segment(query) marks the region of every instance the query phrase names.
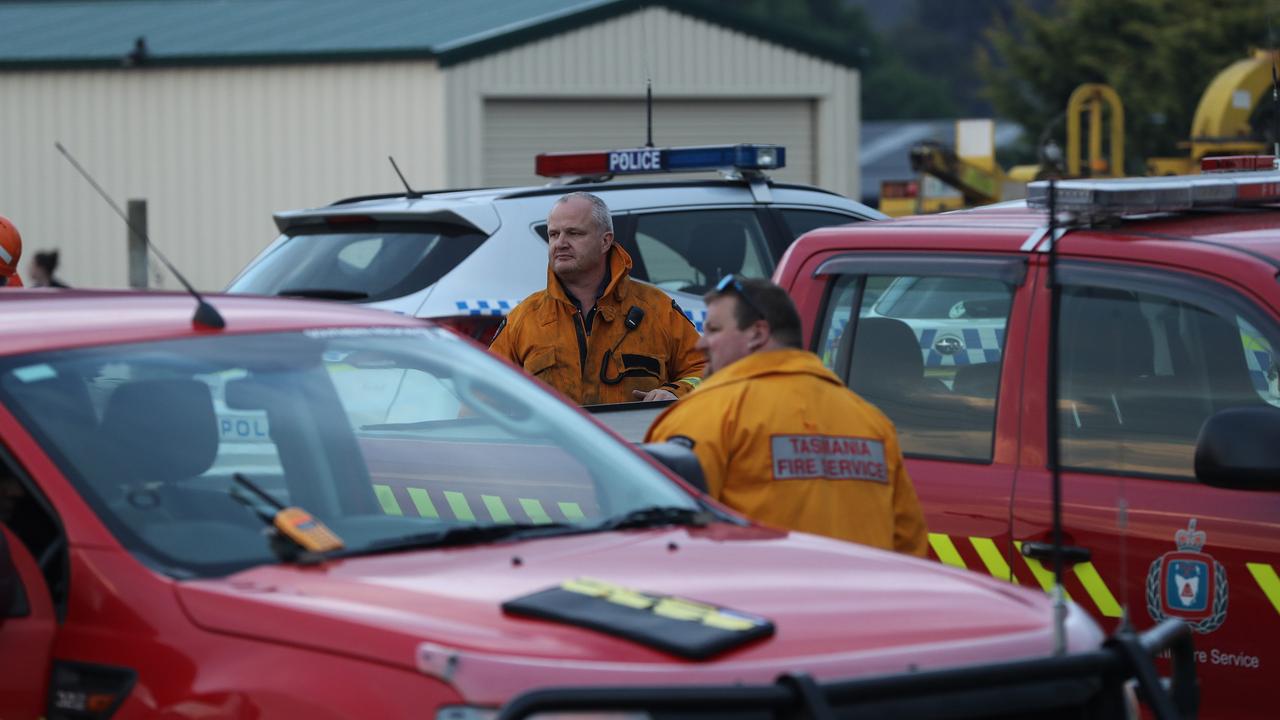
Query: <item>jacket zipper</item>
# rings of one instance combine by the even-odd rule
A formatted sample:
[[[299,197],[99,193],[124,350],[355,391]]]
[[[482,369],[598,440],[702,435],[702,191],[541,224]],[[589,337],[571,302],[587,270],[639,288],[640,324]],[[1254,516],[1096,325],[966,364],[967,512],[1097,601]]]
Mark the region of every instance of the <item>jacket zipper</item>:
[[[581,311],[575,311],[574,322],[579,351],[580,367],[580,375],[585,381],[587,350],[587,346],[583,321]]]

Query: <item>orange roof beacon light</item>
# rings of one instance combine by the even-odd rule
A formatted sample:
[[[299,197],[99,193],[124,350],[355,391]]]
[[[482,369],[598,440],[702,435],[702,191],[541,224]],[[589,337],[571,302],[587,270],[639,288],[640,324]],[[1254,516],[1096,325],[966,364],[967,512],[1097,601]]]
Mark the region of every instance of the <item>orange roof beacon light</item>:
[[[22,287],[23,284],[18,274],[18,267],[22,249],[22,243],[20,234],[12,222],[0,215],[0,287]]]

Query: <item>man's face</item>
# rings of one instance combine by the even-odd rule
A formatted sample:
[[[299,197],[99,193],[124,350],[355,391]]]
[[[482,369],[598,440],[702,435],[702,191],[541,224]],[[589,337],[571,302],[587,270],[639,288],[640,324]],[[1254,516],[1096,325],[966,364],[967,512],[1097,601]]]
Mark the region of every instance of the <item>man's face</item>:
[[[738,300],[736,296],[724,295],[711,300],[707,307],[707,314],[704,324],[703,333],[696,346],[708,356],[708,375],[718,371],[753,352],[753,343],[758,342],[761,331],[757,322],[739,330],[735,312]]]
[[[606,255],[613,242],[613,233],[601,230],[592,219],[590,202],[581,198],[571,198],[554,206],[548,218],[549,261],[555,274],[567,282],[590,276],[604,264]]]

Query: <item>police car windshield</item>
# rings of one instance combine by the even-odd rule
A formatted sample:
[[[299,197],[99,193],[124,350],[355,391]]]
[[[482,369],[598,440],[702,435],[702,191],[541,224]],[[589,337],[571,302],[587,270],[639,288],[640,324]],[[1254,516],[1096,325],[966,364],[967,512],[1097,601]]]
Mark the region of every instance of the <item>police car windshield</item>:
[[[405,296],[434,283],[458,265],[484,242],[486,235],[472,229],[437,223],[375,223],[371,219],[290,230],[280,237],[271,251],[251,267],[228,288],[230,292],[361,301],[376,301]]]
[[[94,348],[9,358],[0,365],[0,396],[31,431],[123,545],[156,568],[175,577],[215,576],[276,560],[263,537],[263,523],[230,493],[234,473],[244,473],[282,505],[302,507],[333,530],[352,552],[395,544],[397,539],[457,527],[512,524],[592,527],[610,518],[653,506],[698,509],[697,502],[626,445],[510,368],[443,329],[357,328],[351,329],[204,338]]]

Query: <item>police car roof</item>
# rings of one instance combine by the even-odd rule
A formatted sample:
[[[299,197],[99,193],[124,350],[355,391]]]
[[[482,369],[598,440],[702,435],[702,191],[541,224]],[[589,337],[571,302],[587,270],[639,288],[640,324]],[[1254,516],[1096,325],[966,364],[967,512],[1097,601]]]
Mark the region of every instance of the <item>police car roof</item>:
[[[0,292],[0,313],[5,319],[0,356],[59,349],[226,334],[296,330],[327,327],[388,326],[425,327],[431,323],[387,312],[327,301],[313,301],[242,295],[204,294],[205,299],[218,310],[227,323],[224,331],[193,327],[192,318],[196,305],[191,295],[177,292],[58,290],[25,289]]]
[[[1131,216],[1119,222],[1091,227],[1073,228],[1058,250],[1065,255],[1095,253],[1108,256],[1131,256],[1140,245],[1165,254],[1174,246],[1187,250],[1196,245],[1202,251],[1213,249],[1251,256],[1280,267],[1280,206],[1262,206],[1251,209],[1210,210]],[[885,250],[957,250],[981,252],[1025,252],[1029,237],[1044,230],[1048,220],[1044,211],[1002,204],[998,207],[983,207],[937,214],[910,216],[875,222],[814,230],[800,240],[811,253],[853,247],[864,249],[883,246]]]
[[[503,199],[552,195],[557,196],[573,192],[606,193],[625,190],[708,188],[731,186],[747,188],[747,181],[732,179],[719,179],[679,180],[674,176],[667,176],[672,179],[623,182],[605,181],[595,181],[566,184],[555,184],[488,188],[456,189],[424,192],[422,200],[445,202],[458,201],[489,201]],[[401,202],[407,204],[415,202],[404,193],[388,193],[345,198],[325,207],[312,209],[306,212],[320,212],[336,206],[348,207],[354,205],[381,206]],[[833,191],[809,185],[768,181],[770,188],[811,191],[833,196],[843,197]]]

